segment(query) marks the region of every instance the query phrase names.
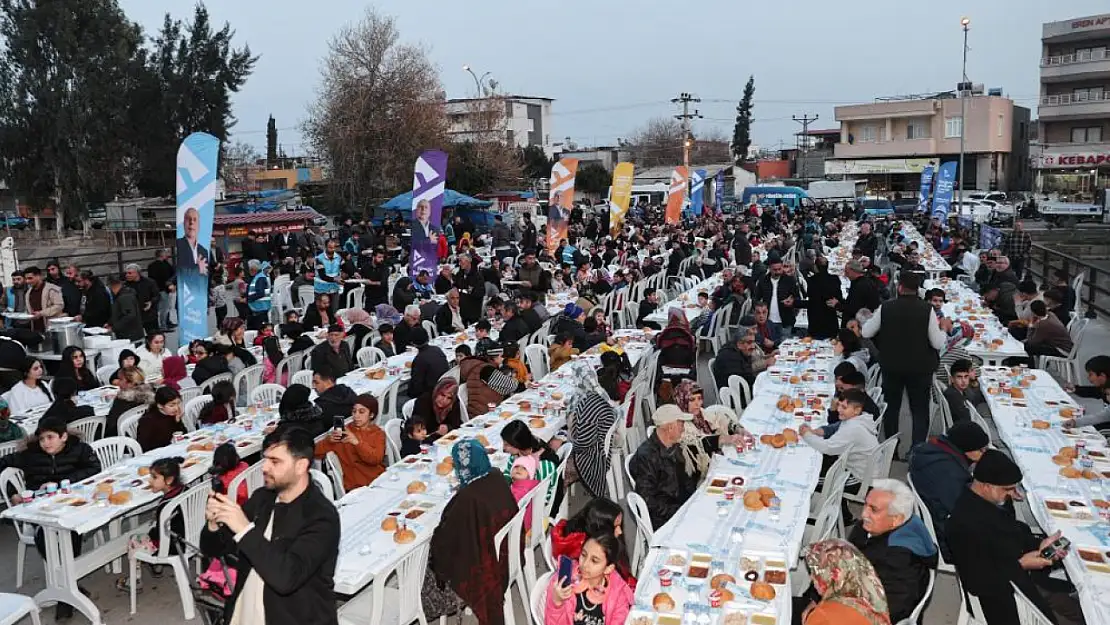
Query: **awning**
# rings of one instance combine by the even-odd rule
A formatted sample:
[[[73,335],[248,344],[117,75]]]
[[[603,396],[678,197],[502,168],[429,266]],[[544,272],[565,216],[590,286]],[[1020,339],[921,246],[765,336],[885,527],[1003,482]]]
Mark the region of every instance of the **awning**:
[[[239,214],[223,214],[214,216],[213,223],[213,234],[221,236],[246,236],[250,234],[268,234],[299,231],[303,230],[307,222],[311,222],[322,215],[313,210],[299,210],[297,211],[281,211]]]

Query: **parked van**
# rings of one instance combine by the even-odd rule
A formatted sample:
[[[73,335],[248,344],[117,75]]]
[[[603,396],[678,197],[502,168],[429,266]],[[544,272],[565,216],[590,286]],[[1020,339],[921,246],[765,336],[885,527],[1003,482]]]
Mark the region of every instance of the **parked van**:
[[[790,212],[801,209],[806,209],[814,207],[814,203],[805,190],[792,186],[750,186],[743,189],[741,201],[743,205],[748,207],[753,201],[763,206],[773,207],[783,203]]]

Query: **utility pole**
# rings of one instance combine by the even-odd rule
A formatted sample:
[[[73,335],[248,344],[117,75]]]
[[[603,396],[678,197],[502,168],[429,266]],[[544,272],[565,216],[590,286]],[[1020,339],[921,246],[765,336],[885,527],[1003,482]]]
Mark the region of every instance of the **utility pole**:
[[[808,182],[808,164],[807,159],[809,146],[808,131],[808,126],[819,119],[819,115],[815,114],[813,117],[809,117],[807,113],[800,117],[792,114],[792,119],[796,122],[802,124],[803,129],[800,141],[801,162],[803,171],[803,180]]]
[[[968,80],[966,68],[968,47],[968,33],[970,22],[969,17],[962,17],[961,22],[963,33],[963,46],[962,79],[958,89],[961,106],[960,127],[960,146],[958,170],[958,183],[957,200],[958,212],[963,210],[962,204],[964,185],[964,168],[966,121],[966,97],[972,89]]]
[[[673,116],[682,121],[683,133],[683,163],[687,170],[687,175],[689,175],[690,160],[690,151],[693,145],[693,141],[690,129],[690,120],[695,118],[699,119],[703,117],[696,109],[692,114],[688,111],[690,102],[699,103],[701,100],[689,93],[683,92],[679,97],[671,100],[672,103],[681,103],[683,106],[683,114]]]

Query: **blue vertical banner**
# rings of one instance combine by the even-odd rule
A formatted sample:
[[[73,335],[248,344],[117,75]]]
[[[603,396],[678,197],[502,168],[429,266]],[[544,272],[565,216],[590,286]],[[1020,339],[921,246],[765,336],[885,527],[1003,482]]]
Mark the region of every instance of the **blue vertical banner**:
[[[420,155],[415,163],[410,229],[412,254],[409,265],[410,276],[414,281],[421,270],[426,270],[434,276],[437,272],[438,259],[437,254],[438,241],[442,228],[442,211],[448,155],[440,150],[427,150]]]
[[[920,182],[920,186],[918,202],[917,212],[923,213],[928,212],[930,196],[931,195],[934,170],[933,165],[928,165],[922,171]]]
[[[724,196],[725,174],[723,169],[717,172],[714,179],[715,189],[714,208],[719,215],[723,210]]]
[[[209,251],[204,245],[211,242],[217,182],[219,139],[206,133],[193,133],[183,141],[177,153],[176,170],[176,189],[177,205],[176,218],[177,298],[179,323],[181,330],[180,344],[186,344],[195,339],[207,337],[208,283]]]
[[[936,179],[936,185],[933,199],[932,210],[932,217],[938,218],[942,221],[946,221],[949,213],[953,195],[957,164],[954,160],[941,165]]]
[[[703,169],[699,169],[692,172],[691,181],[691,209],[694,215],[699,216],[702,214],[704,203],[704,188],[707,171]]]

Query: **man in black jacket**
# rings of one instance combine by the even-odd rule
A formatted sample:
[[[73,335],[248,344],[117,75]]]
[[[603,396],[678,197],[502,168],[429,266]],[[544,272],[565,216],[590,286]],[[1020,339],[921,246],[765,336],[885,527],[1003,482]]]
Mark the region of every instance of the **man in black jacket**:
[[[90,270],[84,270],[79,273],[76,282],[82,294],[82,306],[79,319],[88,327],[103,327],[108,324],[111,317],[113,304],[107,289],[99,279],[95,277]]]
[[[110,328],[117,339],[126,339],[134,341],[143,339],[145,335],[143,327],[142,312],[134,290],[128,287],[124,287],[122,281],[114,277],[109,281],[109,287],[113,295],[109,324]]]
[[[711,372],[719,387],[726,387],[730,376],[737,375],[741,377],[753,388],[756,376],[753,370],[752,355],[753,350],[757,349],[754,332],[742,327],[733,331],[729,343],[723,346],[717,355]]]
[[[950,561],[951,555],[947,548],[946,533],[946,522],[956,503],[971,481],[971,466],[980,459],[990,442],[988,435],[978,424],[969,421],[953,425],[946,433],[934,437],[914,448],[909,460],[909,475],[920,498],[929,510],[942,554]]]
[[[469,315],[465,315],[461,303],[461,295],[458,289],[452,289],[446,295],[447,302],[435,312],[435,322],[437,331],[441,334],[452,334],[465,331],[469,324],[477,319],[471,319]]]
[[[750,229],[747,222],[742,222],[732,241],[732,247],[734,251],[734,255],[737,265],[747,267],[751,266],[752,256],[752,247],[748,238]]]
[[[427,332],[421,327],[411,329],[409,336],[411,344],[415,345],[418,351],[412,363],[411,374],[407,392],[410,398],[417,398],[433,389],[439,380],[450,368],[443,350],[435,346],[430,345]]]
[[[313,348],[311,354],[311,367],[314,371],[326,366],[338,376],[342,376],[354,369],[353,359],[348,344],[344,341],[345,335],[343,328],[336,323],[328,327],[327,340]]]
[[[389,267],[385,262],[384,250],[379,249],[374,251],[371,261],[360,268],[361,276],[368,281],[364,289],[364,305],[367,310],[372,310],[379,304],[387,303],[388,299],[389,275]]]
[[[1060,537],[1059,532],[1042,539],[1034,535],[1028,526],[1016,519],[1013,510],[1006,505],[1013,498],[1022,480],[1022,470],[1000,450],[987,450],[976,465],[972,482],[959,498],[947,523],[947,537],[954,564],[965,592],[978,597],[983,614],[974,615],[992,625],[1019,623],[1012,583],[1042,612],[1051,619],[1055,615],[1075,624],[1084,622],[1081,609],[1070,584],[1050,577],[1047,572],[1061,561],[1065,554],[1053,551],[1047,559],[1041,553]]]
[[[842,315],[841,327],[846,327],[848,322],[856,318],[857,313],[864,308],[873,312],[881,305],[881,297],[873,279],[867,275],[865,269],[858,260],[851,260],[845,267],[845,276],[851,281],[847,297],[843,301],[837,302],[834,298],[832,302]]]
[[[517,306],[514,302],[506,302],[503,307],[502,312],[504,323],[499,335],[499,339],[503,344],[514,343],[530,334],[527,323],[521,318],[519,310]]]
[[[693,420],[692,415],[683,412],[674,403],[659,407],[652,417],[655,429],[651,435],[636,451],[629,463],[629,470],[636,484],[635,491],[645,500],[653,527],[660,528],[669,520],[695,491],[699,475],[686,476],[680,440],[683,434],[685,422]]]
[[[337,621],[333,580],[340,544],[340,523],[337,510],[312,480],[309,472],[314,452],[314,441],[306,431],[294,426],[281,426],[263,441],[263,475],[265,488],[257,490],[241,509],[233,498],[216,492],[209,498],[206,508],[207,525],[201,534],[200,547],[205,556],[220,557],[233,553],[237,555],[237,582],[232,596],[226,603],[225,620],[243,625],[335,625]]]
[[[871,222],[863,221],[859,226],[859,231],[855,247],[861,251],[863,255],[874,261],[878,250],[879,239],[871,230]]]
[[[132,263],[125,267],[125,279],[129,287],[133,290],[139,305],[142,324],[145,330],[152,331],[158,327],[158,303],[160,296],[156,283],[148,277],[142,276],[140,268],[137,264]]]
[[[771,322],[780,324],[784,331],[786,336],[789,336],[796,319],[796,309],[799,305],[800,300],[797,285],[794,277],[784,273],[782,260],[777,255],[773,255],[768,258],[768,273],[758,281],[755,293],[755,301],[767,302],[769,310],[769,318]]]
[[[525,323],[528,328],[529,333],[538,331],[542,326],[544,322],[541,318],[538,312],[534,307],[536,295],[530,291],[524,291],[518,297],[518,304],[519,316]]]
[[[339,417],[345,419],[351,416],[351,410],[358,395],[346,385],[336,383],[338,376],[329,366],[324,365],[313,371],[313,387],[317,394],[315,403],[321,410],[323,417],[321,421],[325,430],[329,428],[334,418]],[[319,436],[323,431],[311,432],[315,436]]]

